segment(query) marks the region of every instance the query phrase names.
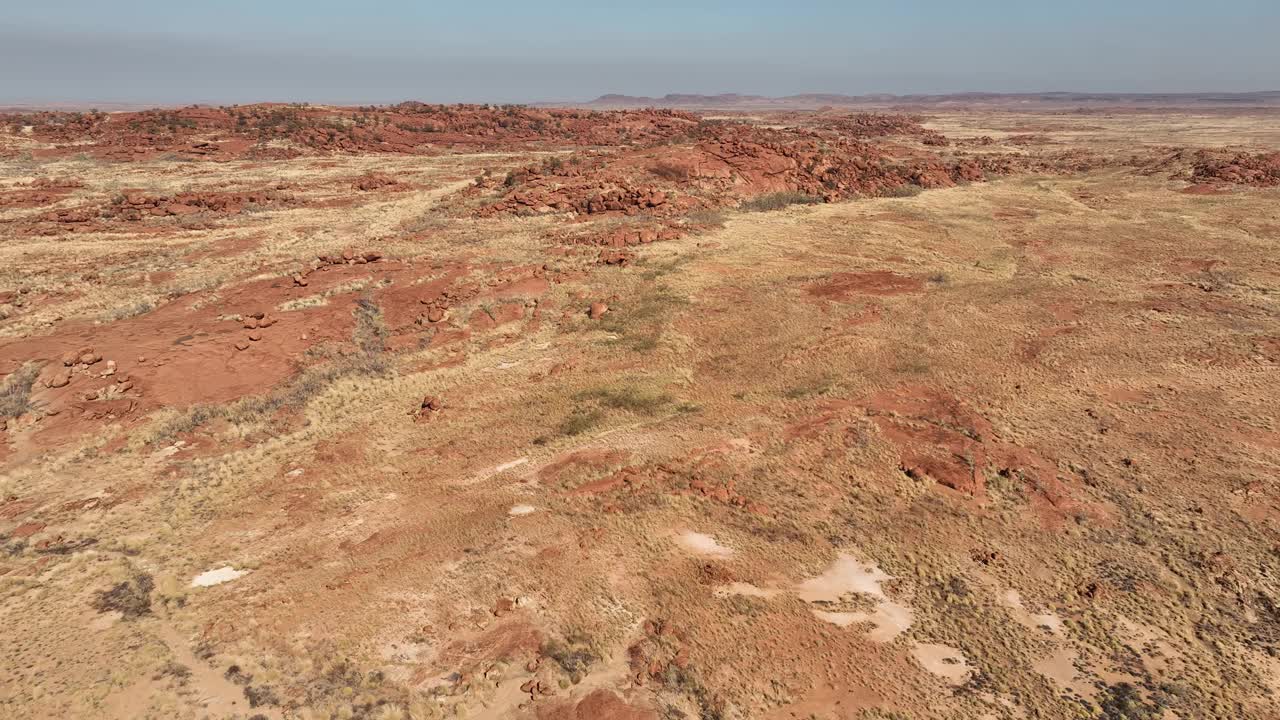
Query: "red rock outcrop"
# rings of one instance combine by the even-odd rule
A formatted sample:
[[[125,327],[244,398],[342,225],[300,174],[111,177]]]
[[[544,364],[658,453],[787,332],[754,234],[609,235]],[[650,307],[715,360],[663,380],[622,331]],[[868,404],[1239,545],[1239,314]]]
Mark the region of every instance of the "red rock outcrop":
[[[1280,152],[1258,154],[1240,153],[1224,158],[1210,157],[1203,153],[1192,170],[1192,181],[1200,183],[1212,183],[1217,182],[1260,187],[1272,187],[1280,185]]]

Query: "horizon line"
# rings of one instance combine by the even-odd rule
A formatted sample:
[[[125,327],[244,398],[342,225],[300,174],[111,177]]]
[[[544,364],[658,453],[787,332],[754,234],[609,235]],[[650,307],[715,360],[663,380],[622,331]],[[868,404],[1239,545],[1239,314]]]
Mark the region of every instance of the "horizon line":
[[[275,104],[300,104],[346,106],[389,106],[407,102],[417,102],[436,105],[525,105],[532,106],[590,104],[613,98],[663,101],[683,98],[694,99],[740,98],[744,100],[777,101],[822,96],[855,100],[891,99],[940,99],[979,96],[1011,98],[1057,96],[1076,97],[1083,101],[1089,98],[1205,98],[1209,97],[1242,98],[1273,95],[1280,96],[1280,88],[1252,90],[1137,91],[1046,90],[1032,91],[968,90],[929,93],[867,92],[858,94],[816,90],[777,95],[732,91],[712,93],[688,92],[669,92],[662,95],[647,95],[622,92],[606,92],[589,99],[535,99],[519,101],[431,101],[411,97],[373,102],[345,99],[300,99],[296,98],[229,101],[210,100],[188,101],[154,99],[138,100],[104,99],[0,99],[0,109],[19,108],[44,109],[92,108],[98,106],[137,109],[173,107]]]

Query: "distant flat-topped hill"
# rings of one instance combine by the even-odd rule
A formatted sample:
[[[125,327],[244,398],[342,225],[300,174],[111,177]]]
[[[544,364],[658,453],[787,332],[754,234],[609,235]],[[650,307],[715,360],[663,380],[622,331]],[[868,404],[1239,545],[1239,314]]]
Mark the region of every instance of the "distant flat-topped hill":
[[[1069,106],[1104,107],[1280,107],[1280,90],[1242,93],[1087,93],[1073,92],[1005,93],[972,92],[968,93],[899,95],[889,94],[850,95],[826,93],[800,94],[778,97],[732,93],[713,94],[669,94],[659,97],[607,94],[579,105],[589,107],[661,107],[691,109],[799,109],[829,106],[855,106],[874,107],[897,106],[942,106],[1059,107]]]

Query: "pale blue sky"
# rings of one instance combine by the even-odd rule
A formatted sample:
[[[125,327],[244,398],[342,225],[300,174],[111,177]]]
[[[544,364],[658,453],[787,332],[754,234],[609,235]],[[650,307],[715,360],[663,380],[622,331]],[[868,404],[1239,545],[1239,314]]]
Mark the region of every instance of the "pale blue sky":
[[[585,100],[607,92],[638,94],[742,92],[775,95],[809,92],[866,93],[924,93],[970,91],[1227,91],[1280,89],[1280,0],[1081,0],[1053,2],[906,0],[703,1],[644,0],[622,4],[600,0],[452,2],[397,0],[166,0],[34,0],[7,4],[0,18],[0,102],[80,100],[143,102],[247,102],[259,100],[382,102],[412,98],[430,101],[488,101]]]

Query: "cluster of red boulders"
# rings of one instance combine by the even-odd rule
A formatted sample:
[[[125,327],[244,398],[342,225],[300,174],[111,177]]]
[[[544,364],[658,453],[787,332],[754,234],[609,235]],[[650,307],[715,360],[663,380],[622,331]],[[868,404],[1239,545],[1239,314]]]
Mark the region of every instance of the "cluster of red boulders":
[[[401,181],[388,175],[374,172],[365,174],[357,178],[352,184],[353,188],[360,191],[371,191],[383,189],[397,189],[402,188],[406,185]]]
[[[609,248],[622,248],[678,239],[693,226],[672,224],[638,224],[633,226],[609,227],[598,229],[587,226],[585,230],[576,228],[549,232],[546,237],[556,244],[567,245],[590,246]],[[606,262],[602,259],[602,264],[624,264],[613,261]]]
[[[1171,148],[1154,157],[1147,155],[1133,155],[1128,164],[1144,175],[1167,175],[1170,179],[1194,182],[1193,188],[1213,190],[1215,186],[1230,184],[1258,187],[1272,187],[1280,185],[1280,152],[1260,153],[1233,152],[1216,149]]]
[[[483,286],[473,283],[467,283],[444,289],[432,295],[420,297],[418,302],[425,307],[425,311],[416,317],[416,325],[434,325],[446,321],[450,314],[450,308],[464,303],[480,294]],[[490,280],[490,286],[496,285],[497,280]],[[523,313],[523,305],[519,310]],[[483,317],[483,311],[479,314]]]
[[[622,267],[631,264],[635,259],[634,253],[622,251],[614,250],[612,251],[601,251],[597,260],[598,264],[607,265],[618,266]]]
[[[936,131],[923,127],[920,117],[896,114],[870,113],[848,114],[823,114],[820,119],[822,127],[833,129],[844,135],[855,138],[867,138],[891,136],[918,137],[925,146],[946,146],[950,144],[947,138]]]
[[[164,151],[193,159],[296,157],[300,149],[310,152],[381,153],[416,154],[434,152],[440,147],[496,148],[545,142],[571,142],[582,145],[613,145],[670,138],[698,125],[697,116],[672,110],[596,111],[485,105],[433,105],[409,102],[393,106],[365,107],[319,107],[273,104],[107,113],[44,112],[25,114],[0,114],[0,132],[27,133],[39,141],[58,145],[54,152],[80,152],[127,161],[147,158]],[[288,142],[291,148],[278,147],[273,141]]]
[[[84,187],[84,183],[78,178],[68,177],[51,178],[47,177],[40,177],[25,185],[20,185],[12,190],[0,192],[0,208],[7,207],[36,207],[52,204],[61,200],[69,194],[72,190]]]
[[[415,422],[429,421],[444,408],[443,401],[438,397],[431,395],[426,395],[421,401],[418,407],[411,411],[409,415],[413,416]]]
[[[609,212],[623,212],[629,214],[639,210],[654,208],[664,205],[668,199],[665,192],[651,188],[616,188],[597,193],[578,205],[575,209],[586,214]]]
[[[62,224],[81,224],[90,223],[98,218],[98,212],[91,208],[83,207],[81,208],[72,208],[53,211],[43,214],[40,219],[48,222],[52,222]]]
[[[54,389],[66,387],[79,377],[100,378],[112,378],[111,382],[96,389],[84,392],[82,396],[85,401],[117,399],[134,388],[133,380],[127,375],[117,373],[117,363],[113,360],[103,361],[103,356],[90,346],[62,354],[61,362],[54,366],[51,371],[44,376],[42,384],[48,388]]]
[[[243,351],[248,349],[252,343],[261,341],[264,336],[262,331],[274,325],[277,320],[266,316],[265,312],[255,311],[243,317],[243,328],[250,331],[245,338],[234,343],[236,350]]]
[[[475,211],[478,216],[569,212],[584,216],[599,214],[677,216],[694,209],[733,206],[743,199],[770,193],[798,193],[823,201],[892,194],[906,187],[935,188],[983,180],[989,175],[1013,171],[1012,159],[982,155],[947,161],[926,153],[900,156],[850,137],[904,132],[926,139],[925,144],[942,145],[914,121],[893,116],[867,115],[832,121],[823,130],[766,128],[738,123],[712,123],[699,125],[692,147],[668,144],[635,147],[608,158],[589,156],[570,161],[575,165],[523,169],[507,177],[506,190],[491,176],[481,176],[472,192],[495,188],[503,193],[498,200]],[[636,244],[625,238],[607,240],[599,244]]]
[[[1280,152],[1255,154],[1241,153],[1225,158],[1210,157],[1204,152],[1192,170],[1192,180],[1199,183],[1221,182],[1259,187],[1271,187],[1280,185]]]
[[[511,191],[499,201],[480,209],[477,214],[484,216],[505,213],[523,214],[528,213],[573,212],[583,215],[609,213],[632,215],[660,208],[669,202],[668,192],[652,187],[634,187],[623,181],[601,180],[591,184],[564,185],[548,176],[528,176],[529,185]]]
[[[674,227],[642,227],[640,228],[619,228],[591,237],[588,242],[592,244],[616,248],[677,239],[682,233]]]
[[[289,186],[283,183],[272,189],[247,192],[185,192],[170,196],[149,196],[139,192],[127,192],[117,198],[100,213],[103,217],[137,221],[149,216],[179,216],[205,212],[230,215],[238,214],[251,207],[291,207],[300,204],[294,195],[285,191]]]
[[[342,265],[357,265],[377,262],[383,258],[381,253],[374,251],[358,251],[347,249],[339,255],[318,255],[308,268],[293,274],[292,279],[295,285],[299,287],[305,287],[309,285],[308,277],[311,273],[329,266]]]
[[[45,386],[51,388],[59,388],[67,386],[72,380],[74,375],[85,372],[89,367],[103,360],[102,356],[90,347],[86,347],[76,351],[71,351],[64,354],[61,360],[61,366],[56,368],[51,375],[47,376],[44,381]],[[114,372],[114,362],[111,367]]]
[[[668,620],[652,619],[644,622],[644,636],[628,648],[628,658],[633,680],[636,685],[643,685],[650,682],[663,684],[670,675],[668,671],[672,666],[679,669],[687,668],[690,661],[686,635]]]
[[[692,159],[693,177],[704,185],[711,182],[729,196],[745,197],[771,192],[797,192],[831,201],[852,197],[884,195],[909,184],[924,188],[947,187],[963,181],[977,181],[985,178],[987,161],[976,157],[947,164],[938,158],[897,158],[878,148],[858,141],[793,132],[742,127],[735,127],[722,136],[696,145]]]

